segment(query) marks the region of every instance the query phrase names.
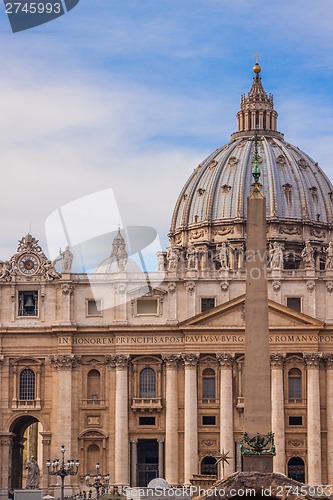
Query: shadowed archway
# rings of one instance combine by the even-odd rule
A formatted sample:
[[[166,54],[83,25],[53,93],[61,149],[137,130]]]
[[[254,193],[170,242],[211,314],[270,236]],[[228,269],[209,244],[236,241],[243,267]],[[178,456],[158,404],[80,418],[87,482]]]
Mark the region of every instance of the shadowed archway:
[[[34,424],[38,424],[39,420],[33,416],[29,415],[25,415],[17,418],[10,426],[10,431],[13,435],[10,456],[11,467],[9,469],[10,478],[8,482],[10,491],[17,489],[22,489],[23,484],[24,450],[27,439],[25,436],[27,429]],[[34,452],[36,460],[38,457],[37,445]],[[31,451],[29,448],[26,453],[27,458],[31,458],[28,456]]]

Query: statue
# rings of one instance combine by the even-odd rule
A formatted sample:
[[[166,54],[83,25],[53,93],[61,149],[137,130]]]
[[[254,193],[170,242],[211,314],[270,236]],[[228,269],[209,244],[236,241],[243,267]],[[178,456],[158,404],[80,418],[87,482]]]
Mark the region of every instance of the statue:
[[[273,269],[283,269],[283,249],[281,245],[277,242],[274,242],[271,246],[269,252],[269,257],[268,266],[272,268]]]
[[[164,272],[165,270],[165,265],[164,254],[161,252],[157,254],[158,266],[158,271],[160,272]]]
[[[125,272],[126,270],[126,265],[128,260],[128,256],[125,245],[126,244],[122,245],[121,245],[118,250],[117,260],[118,268],[120,272]]]
[[[38,464],[34,457],[32,456],[25,466],[28,471],[26,485],[26,489],[37,489],[39,485],[39,483],[40,473]]]
[[[7,280],[10,276],[12,269],[12,264],[8,261],[6,261],[2,263],[0,271],[0,280]]]
[[[327,258],[326,256],[325,270],[333,270],[333,242],[329,242],[329,245],[325,251]]]
[[[310,242],[311,241],[306,241],[305,246],[301,254],[301,256],[305,265],[306,268],[313,268],[315,267],[314,254],[314,250],[311,245]]]
[[[224,241],[218,249],[218,261],[220,262],[221,268],[222,269],[228,269],[228,264],[229,250],[225,242]]]
[[[189,247],[187,251],[187,268],[188,270],[192,270],[196,269],[197,259],[197,253],[196,249],[193,245]]]
[[[54,268],[52,263],[46,259],[43,259],[41,262],[41,267],[42,273],[47,280],[50,281],[59,278],[59,275]]]
[[[62,261],[62,268],[61,272],[65,274],[69,274],[71,273],[72,265],[74,257],[73,253],[70,251],[70,247],[66,246],[65,250],[62,252],[60,248],[59,256],[53,261],[53,267],[57,261]]]
[[[169,271],[173,272],[177,270],[178,258],[178,252],[176,248],[172,247],[170,247],[167,252],[168,270]]]

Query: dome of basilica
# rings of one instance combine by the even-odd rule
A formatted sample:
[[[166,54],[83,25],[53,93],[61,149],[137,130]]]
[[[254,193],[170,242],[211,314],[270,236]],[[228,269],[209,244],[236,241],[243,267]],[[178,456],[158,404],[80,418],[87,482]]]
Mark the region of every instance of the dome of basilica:
[[[241,108],[237,115],[238,121],[238,131],[232,135],[229,143],[215,151],[196,168],[181,191],[174,210],[169,237],[172,245],[187,247],[199,243],[214,244],[222,241],[239,240],[245,239],[247,208],[247,199],[253,179],[251,174],[255,150],[257,147],[263,194],[266,199],[266,209],[268,228],[268,239],[302,241],[309,240],[325,242],[332,235],[331,230],[333,226],[333,185],[319,166],[312,158],[297,147],[285,141],[283,134],[277,131],[277,113],[274,108],[273,97],[264,90],[260,75],[260,66],[255,66],[252,86],[248,94],[241,97]]]

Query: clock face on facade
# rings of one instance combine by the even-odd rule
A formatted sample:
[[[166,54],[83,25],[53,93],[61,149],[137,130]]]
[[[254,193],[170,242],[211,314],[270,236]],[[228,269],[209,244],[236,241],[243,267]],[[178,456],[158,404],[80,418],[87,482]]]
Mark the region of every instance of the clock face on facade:
[[[31,275],[35,273],[38,269],[39,265],[39,261],[38,260],[34,255],[30,254],[25,254],[19,261],[18,265],[21,272],[27,275]]]

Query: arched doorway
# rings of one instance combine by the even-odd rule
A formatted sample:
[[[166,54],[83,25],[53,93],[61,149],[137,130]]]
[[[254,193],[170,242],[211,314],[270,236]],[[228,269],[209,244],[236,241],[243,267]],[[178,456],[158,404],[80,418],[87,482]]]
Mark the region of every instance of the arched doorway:
[[[299,457],[293,457],[289,459],[288,464],[288,477],[292,479],[294,479],[300,482],[305,483],[305,465],[303,459]]]
[[[9,470],[10,477],[8,482],[10,491],[23,488],[25,487],[26,475],[26,465],[29,459],[33,456],[39,465],[40,469],[42,468],[42,460],[43,462],[41,443],[41,437],[39,433],[42,431],[42,426],[38,419],[29,415],[25,415],[17,418],[12,424],[9,431],[14,435],[12,439],[11,453],[10,458],[11,466]]]
[[[202,459],[201,464],[201,474],[204,475],[210,475],[218,477],[217,476],[217,461],[215,457],[211,456],[207,456]]]

